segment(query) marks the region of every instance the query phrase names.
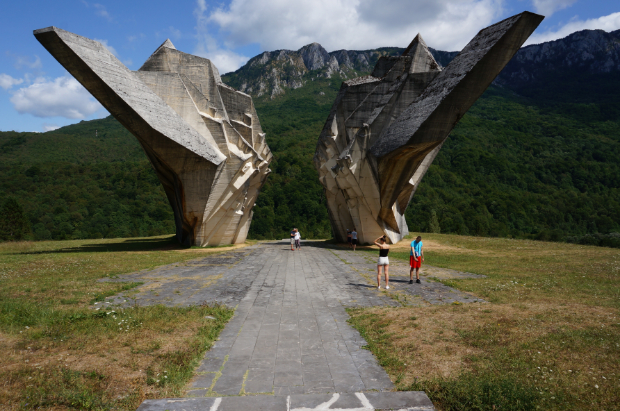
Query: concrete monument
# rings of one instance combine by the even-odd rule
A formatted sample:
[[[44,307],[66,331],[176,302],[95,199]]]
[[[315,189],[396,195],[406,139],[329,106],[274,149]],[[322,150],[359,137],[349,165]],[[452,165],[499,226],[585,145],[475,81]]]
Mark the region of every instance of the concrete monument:
[[[356,228],[360,243],[369,243],[381,235],[387,235],[392,243],[400,241],[408,232],[405,211],[419,183],[439,151],[444,141],[460,119],[482,94],[545,17],[528,12],[524,12],[481,30],[444,70],[437,63],[419,34],[414,39],[400,57],[380,57],[371,75],[350,80],[343,83],[318,141],[314,163],[325,191],[330,219],[336,240],[346,242],[346,229]]]
[[[158,175],[174,212],[177,238],[184,245],[218,245],[244,242],[252,219],[252,208],[270,170],[268,166],[272,157],[250,96],[229,87],[222,82],[217,69],[210,60],[179,52],[168,39],[153,53],[138,71],[131,71],[100,43],[54,27],[33,31],[36,38],[114,117],[138,139]]]

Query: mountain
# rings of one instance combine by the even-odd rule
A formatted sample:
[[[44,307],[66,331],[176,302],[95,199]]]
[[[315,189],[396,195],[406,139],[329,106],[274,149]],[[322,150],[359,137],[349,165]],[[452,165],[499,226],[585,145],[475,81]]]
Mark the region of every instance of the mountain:
[[[424,179],[407,212],[408,223],[412,231],[428,231],[433,212],[437,215],[443,232],[553,239],[563,239],[620,230],[620,170],[616,160],[620,154],[620,105],[616,96],[620,93],[618,61],[618,32],[609,33],[599,30],[585,30],[560,40],[522,48],[483,96],[457,126]],[[316,140],[342,80],[368,74],[379,56],[399,54],[404,49],[395,47],[361,51],[342,50],[330,52],[315,43],[296,51],[284,50],[262,53],[235,72],[223,76],[224,81],[253,95],[259,115],[275,154],[274,169],[255,208],[256,213],[250,234],[258,238],[278,237],[289,225],[304,225],[305,232],[318,232],[311,221],[323,221],[316,213],[306,215],[304,207],[294,202],[302,197],[318,211],[323,205],[322,190],[310,163]],[[431,50],[436,60],[445,67],[459,53]],[[322,225],[320,232],[329,229]]]
[[[298,89],[318,77],[330,79],[336,74],[341,79],[353,78],[370,73],[379,58],[383,56],[400,55],[405,48],[388,47],[365,51],[339,50],[328,53],[319,43],[312,43],[296,51],[284,50],[265,52],[251,59],[242,67],[233,73],[229,73],[223,76],[228,84],[255,97],[268,96],[272,98],[285,93],[286,89]],[[439,64],[447,65],[458,52],[445,52],[431,49]]]
[[[619,32],[585,30],[556,41],[523,47],[482,97],[462,119],[444,145],[412,200],[406,216],[411,232],[424,232],[436,228],[429,222],[436,217],[441,232],[451,233],[594,242],[620,229],[620,101]],[[0,132],[0,206],[8,196],[16,198],[27,216],[35,239],[55,239],[109,237],[173,233],[173,218],[163,190],[137,141],[113,118],[78,123],[47,133]],[[305,238],[323,238],[332,236],[322,189],[311,161],[319,134],[343,80],[368,74],[380,56],[399,54],[402,48],[389,47],[373,50],[328,52],[316,42],[295,51],[283,50],[261,53],[235,72],[221,76],[225,82],[252,95],[274,157],[270,175],[255,206],[250,238],[283,238],[292,226],[298,227]],[[457,52],[431,51],[440,65],[447,66]]]

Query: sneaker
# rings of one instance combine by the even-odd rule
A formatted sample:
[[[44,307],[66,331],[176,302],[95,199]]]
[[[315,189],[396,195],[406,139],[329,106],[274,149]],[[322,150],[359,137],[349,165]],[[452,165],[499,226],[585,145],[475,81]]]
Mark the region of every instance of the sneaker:
[[[413,284],[413,280],[411,280],[410,279],[409,284]]]
[[[416,279],[416,283],[421,284],[421,283],[420,279]]]
[[[387,286],[384,288],[388,289],[391,287]]]
[[[379,286],[376,288],[379,290],[382,288]]]

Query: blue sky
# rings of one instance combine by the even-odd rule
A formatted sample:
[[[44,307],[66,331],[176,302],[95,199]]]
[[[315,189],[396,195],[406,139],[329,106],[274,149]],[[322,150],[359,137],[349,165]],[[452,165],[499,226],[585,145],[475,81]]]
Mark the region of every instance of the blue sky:
[[[429,46],[443,50],[459,50],[481,29],[508,16],[527,10],[542,14],[547,17],[527,43],[536,43],[564,37],[572,32],[584,29],[600,29],[611,31],[620,29],[620,2],[607,0],[238,0],[212,1],[207,0],[147,1],[65,0],[43,1],[22,0],[5,3],[0,18],[0,107],[0,131],[44,131],[85,120],[104,117],[108,114],[49,54],[34,38],[32,30],[52,25],[104,43],[114,54],[132,70],[137,70],[144,61],[166,38],[170,38],[178,50],[211,58],[222,74],[237,69],[250,58],[265,50],[296,49],[315,41],[320,43],[329,51],[341,49],[367,49],[385,46],[406,46],[419,31]]]

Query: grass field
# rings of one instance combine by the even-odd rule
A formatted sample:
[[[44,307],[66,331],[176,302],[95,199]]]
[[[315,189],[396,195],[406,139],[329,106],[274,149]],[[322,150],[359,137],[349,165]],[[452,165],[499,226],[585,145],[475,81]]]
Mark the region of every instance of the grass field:
[[[620,250],[616,249],[534,241],[427,234],[423,238],[427,264],[487,275],[482,279],[442,281],[461,290],[472,292],[489,303],[422,307],[350,309],[351,322],[367,340],[369,349],[375,354],[400,390],[425,390],[439,410],[620,410],[620,262]],[[391,257],[408,259],[408,244],[392,246]]]
[[[170,236],[148,238],[7,243],[0,243],[0,388],[1,410],[36,409],[61,410],[69,409],[92,410],[135,410],[144,399],[178,396],[193,374],[194,368],[232,315],[232,310],[224,307],[204,305],[186,308],[138,307],[122,310],[92,310],[90,306],[106,297],[134,287],[140,283],[97,282],[99,279],[199,257],[201,253],[225,251],[229,248],[195,249],[181,249]]]

